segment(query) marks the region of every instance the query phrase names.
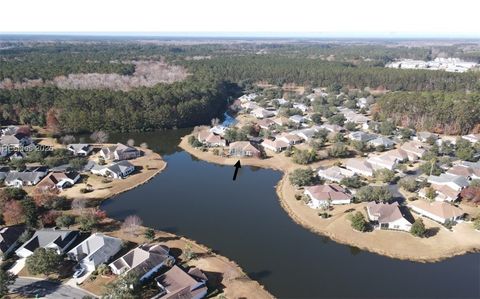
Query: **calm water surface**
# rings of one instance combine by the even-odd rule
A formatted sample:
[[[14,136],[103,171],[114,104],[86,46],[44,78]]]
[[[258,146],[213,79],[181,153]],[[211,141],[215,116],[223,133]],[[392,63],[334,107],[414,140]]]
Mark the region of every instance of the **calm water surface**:
[[[133,137],[137,143],[147,142],[151,148],[160,153],[168,163],[167,169],[148,183],[118,196],[106,202],[103,207],[112,218],[121,219],[133,214],[139,215],[146,225],[188,237],[206,245],[238,263],[252,278],[257,280],[274,295],[281,298],[378,298],[385,297],[408,298],[480,298],[480,254],[471,254],[457,257],[438,263],[423,264],[396,260],[362,251],[352,247],[339,244],[310,232],[293,222],[280,206],[274,187],[281,178],[281,172],[250,167],[241,168],[236,182],[232,181],[233,167],[216,165],[200,161],[177,147],[180,137],[190,132],[190,129],[159,132],[112,135],[110,140],[124,142]]]

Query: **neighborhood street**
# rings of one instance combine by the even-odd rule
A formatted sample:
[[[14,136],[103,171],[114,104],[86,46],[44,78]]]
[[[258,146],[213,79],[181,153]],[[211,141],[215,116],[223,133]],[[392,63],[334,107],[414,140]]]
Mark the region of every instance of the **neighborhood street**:
[[[70,286],[63,285],[59,283],[51,281],[41,280],[19,277],[15,282],[10,288],[11,292],[17,293],[21,294],[26,297],[33,297],[38,296],[38,298],[49,298],[53,299],[70,298],[75,298],[80,299],[86,297],[90,297],[94,298],[92,295],[78,288]]]

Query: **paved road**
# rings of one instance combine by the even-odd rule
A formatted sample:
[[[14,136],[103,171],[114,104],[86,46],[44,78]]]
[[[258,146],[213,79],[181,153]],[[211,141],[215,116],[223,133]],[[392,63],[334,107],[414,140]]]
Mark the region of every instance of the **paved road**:
[[[38,298],[49,298],[53,299],[72,298],[81,299],[86,296],[92,297],[91,295],[81,289],[70,286],[63,285],[56,282],[19,277],[15,282],[10,288],[10,291],[21,294],[26,297],[33,297],[38,296]]]

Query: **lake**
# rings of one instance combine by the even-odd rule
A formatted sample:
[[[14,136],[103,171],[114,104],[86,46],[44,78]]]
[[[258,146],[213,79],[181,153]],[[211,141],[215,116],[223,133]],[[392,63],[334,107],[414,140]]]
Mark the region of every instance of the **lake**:
[[[120,220],[134,213],[142,218],[145,225],[188,237],[211,248],[238,263],[251,278],[257,280],[276,297],[285,298],[371,298],[375,297],[420,298],[480,298],[480,254],[469,254],[449,259],[442,262],[425,264],[398,260],[362,251],[356,248],[336,243],[327,238],[314,234],[292,221],[280,205],[274,188],[282,176],[281,172],[253,167],[241,167],[236,181],[232,181],[234,167],[222,166],[200,161],[177,147],[180,137],[189,133],[190,129],[157,132],[118,134],[111,135],[110,142],[125,142],[131,137],[138,143],[147,142],[150,148],[161,154],[168,163],[167,169],[146,184],[108,200],[103,205],[109,216]]]

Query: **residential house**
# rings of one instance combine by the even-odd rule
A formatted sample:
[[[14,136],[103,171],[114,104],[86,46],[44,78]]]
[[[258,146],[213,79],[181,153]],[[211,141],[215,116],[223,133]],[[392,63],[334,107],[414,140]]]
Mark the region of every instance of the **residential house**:
[[[422,143],[418,141],[411,141],[404,143],[400,148],[406,152],[407,152],[408,158],[411,161],[415,161],[422,158],[423,156],[427,151],[426,146]]]
[[[125,178],[135,170],[135,166],[129,162],[125,160],[120,161],[109,165],[96,165],[94,166],[90,169],[91,173],[102,176],[109,177],[116,179]]]
[[[304,104],[299,103],[295,103],[294,105],[293,103],[293,108],[299,109],[300,110],[304,113],[308,111],[309,107]]]
[[[110,264],[108,264],[113,274],[119,275],[133,271],[140,276],[140,280],[144,280],[149,278],[164,266],[170,262],[168,261],[174,261],[173,257],[169,255],[169,247],[157,243],[155,244],[143,244],[133,249]]]
[[[19,243],[18,240],[19,238],[25,230],[25,227],[20,225],[15,225],[17,226],[8,226],[0,228],[0,253],[3,258],[6,258],[16,247]]]
[[[435,193],[435,198],[433,198],[437,201],[445,201],[452,202],[456,201],[459,197],[461,192],[460,190],[456,190],[446,185],[437,185],[433,184],[430,186],[434,189]],[[418,193],[419,197],[427,198],[427,188],[422,188]]]
[[[257,118],[260,119],[267,118],[275,115],[275,113],[271,111],[267,110],[263,108],[257,108],[253,110],[252,110],[251,114]]]
[[[355,131],[348,134],[348,138],[352,140],[363,142],[367,142],[376,138],[378,136],[376,135],[367,133],[360,131]]]
[[[226,146],[226,142],[225,139],[222,139],[221,136],[215,134],[207,130],[203,130],[198,133],[197,138],[200,142],[209,147],[211,147]]]
[[[119,143],[118,142],[115,146],[105,147],[100,150],[100,155],[105,159],[116,161],[119,160],[124,160],[133,159],[137,158],[141,156],[141,151],[137,149],[134,147],[126,145]]]
[[[319,169],[318,172],[318,176],[327,180],[328,180],[339,183],[342,179],[354,176],[355,175],[353,171],[343,168],[337,166],[333,166],[325,169]]]
[[[364,159],[358,158],[354,158],[352,159],[348,159],[345,164],[345,167],[349,170],[358,175],[368,176],[369,177],[373,176],[373,172],[374,170],[371,164]]]
[[[430,139],[436,140],[438,139],[438,135],[433,133],[424,131],[425,132],[417,132],[415,136],[411,139],[416,140],[422,142],[426,142]]]
[[[283,98],[278,98],[280,99],[275,99],[271,101],[277,101],[279,105],[284,105],[288,103],[289,101]]]
[[[309,141],[314,137],[317,131],[315,129],[311,128],[306,128],[308,129],[297,130],[290,133],[298,136],[303,139],[303,140],[308,142]]]
[[[0,137],[0,145],[4,146],[8,146],[12,147],[17,148],[21,146],[26,146],[31,144],[32,142],[31,138],[27,135],[22,133],[16,133],[12,135],[4,135]]]
[[[446,171],[447,174],[453,174],[451,175],[461,176],[467,179],[467,180],[474,179],[480,179],[480,162],[473,162],[463,161],[456,165],[455,165]]]
[[[318,185],[305,188],[304,194],[310,198],[309,207],[316,209],[329,206],[330,205],[350,204],[352,197],[346,190],[337,184],[326,184],[324,185]]]
[[[443,186],[447,186],[453,189],[454,190],[460,191],[464,188],[468,186],[469,184],[466,178],[459,176],[451,174],[450,174],[443,173],[438,176],[430,175],[427,180],[427,182],[432,184],[433,185]]]
[[[51,229],[40,229],[35,232],[33,236],[20,247],[15,251],[16,255],[22,258],[25,258],[31,255],[38,248],[50,248],[55,250],[59,254],[63,254],[68,247],[76,240],[79,235],[78,231],[67,230]]]
[[[225,135],[225,131],[229,128],[228,127],[221,125],[217,125],[209,129],[209,131],[217,135],[219,135],[223,137]]]
[[[9,166],[1,165],[0,166],[0,181],[4,181],[6,177],[10,171],[10,167]]]
[[[421,215],[427,217],[436,221],[443,224],[449,221],[456,221],[461,219],[464,214],[465,214],[463,210],[451,204],[445,202],[437,201],[431,203],[424,200],[417,200],[412,202],[408,205],[412,210]]]
[[[386,149],[388,149],[393,148],[395,143],[390,139],[386,137],[382,136],[378,136],[378,137],[368,141],[367,144],[371,146],[376,148],[378,147],[382,147]]]
[[[245,102],[241,103],[241,107],[246,110],[252,110],[260,108],[257,103],[249,101],[247,102]]]
[[[274,123],[280,126],[284,126],[288,125],[289,121],[289,119],[285,117],[278,117],[273,119],[272,119]]]
[[[383,229],[390,229],[397,230],[410,231],[412,224],[410,221],[405,218],[401,211],[397,202],[391,203],[384,203],[368,202],[366,206],[367,210],[368,219],[373,222],[378,223],[378,228]]]
[[[257,157],[257,158],[261,156],[261,152],[254,146],[248,141],[236,141],[238,142],[234,142],[229,145],[229,156],[250,157]]]
[[[466,135],[462,136],[462,138],[471,142],[472,143],[476,143],[480,141],[480,134],[468,134],[470,135]]]
[[[338,125],[334,124],[324,124],[319,126],[321,127],[319,128],[324,129],[332,133],[338,133],[344,131],[344,128]]]
[[[256,122],[258,126],[262,129],[268,130],[268,129],[272,128],[275,124],[275,123],[272,119],[266,118],[265,119],[261,119]]]
[[[68,150],[75,156],[87,156],[91,153],[92,149],[92,146],[89,144],[85,144],[81,143],[83,144],[69,144],[67,147]]]
[[[16,151],[12,153],[8,157],[10,161],[25,159],[27,156],[25,152],[21,151]]]
[[[357,101],[356,106],[360,108],[360,109],[364,108],[368,108],[369,107],[369,103],[367,99],[364,97],[357,99]]]
[[[67,172],[52,172],[47,175],[43,180],[39,182],[36,188],[38,189],[51,190],[59,189],[60,190],[73,186],[80,178],[80,174],[75,171],[71,171]]]
[[[246,94],[241,96],[240,98],[239,96],[239,99],[242,103],[245,102],[251,101],[255,99],[257,96],[257,94],[253,93],[249,93],[251,94]]]
[[[280,152],[289,148],[291,146],[286,142],[281,140],[275,139],[276,140],[265,139],[261,144],[264,148],[270,150],[274,152]]]
[[[164,299],[169,298],[173,299],[175,298],[179,298],[200,299],[206,296],[207,292],[207,288],[206,283],[208,279],[198,268],[191,268],[188,272],[186,272],[176,265],[163,274],[154,279],[161,290],[160,296],[155,298],[160,298]]]
[[[299,136],[289,133],[281,133],[281,134],[276,136],[276,140],[280,140],[285,142],[289,144],[289,145],[293,145],[301,143],[303,140]]]
[[[80,265],[88,271],[94,271],[98,265],[105,263],[118,252],[119,252],[122,246],[122,240],[117,238],[108,236],[100,233],[95,233],[69,251],[66,255],[71,259],[77,261]]]
[[[20,188],[24,186],[32,186],[38,184],[41,180],[46,174],[45,172],[41,171],[25,171],[21,172],[11,171],[6,176],[4,182],[6,186]]]
[[[19,126],[10,125],[6,127],[1,129],[1,134],[4,135],[15,135],[17,132],[19,128]]]
[[[289,116],[289,120],[294,123],[299,124],[304,123],[306,120],[303,116],[299,115],[294,115],[290,117]]]

